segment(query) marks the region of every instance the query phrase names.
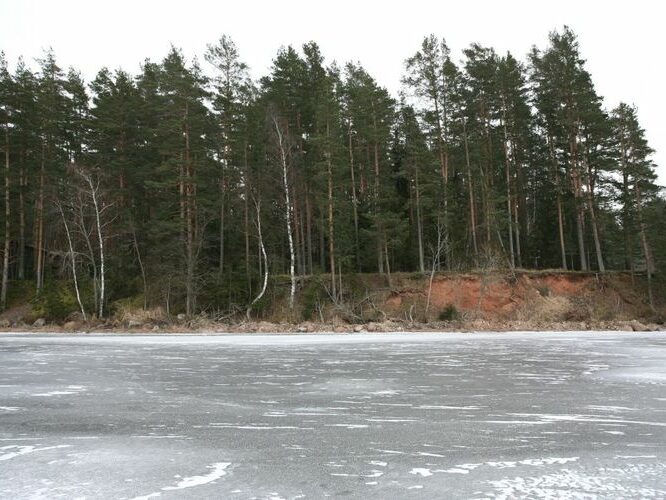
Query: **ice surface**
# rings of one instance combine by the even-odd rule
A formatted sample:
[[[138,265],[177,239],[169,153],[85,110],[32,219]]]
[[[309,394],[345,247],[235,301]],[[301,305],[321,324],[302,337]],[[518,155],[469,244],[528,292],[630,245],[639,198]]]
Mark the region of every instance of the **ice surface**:
[[[39,447],[30,445],[24,446],[16,445],[0,446],[0,461],[4,461],[32,453],[70,447],[70,445],[62,445]]]
[[[208,474],[197,476],[187,477],[178,482],[175,486],[170,486],[162,488],[163,491],[177,490],[194,487],[212,482],[227,474],[225,469],[232,463],[228,462],[222,462],[218,463],[214,463],[206,468],[213,469]]]
[[[479,498],[554,497],[666,498],[666,386],[661,378],[666,366],[666,336],[655,333],[580,332],[521,333],[203,336],[0,335],[0,498],[279,498]]]

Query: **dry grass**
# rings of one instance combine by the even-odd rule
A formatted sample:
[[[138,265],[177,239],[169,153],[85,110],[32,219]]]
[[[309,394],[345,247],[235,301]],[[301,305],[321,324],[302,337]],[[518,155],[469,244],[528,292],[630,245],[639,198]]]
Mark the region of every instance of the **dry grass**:
[[[516,320],[520,321],[541,322],[557,322],[565,320],[570,314],[572,305],[568,297],[560,296],[539,296],[526,300],[525,304],[516,311]]]
[[[169,317],[165,313],[164,308],[160,306],[147,309],[133,307],[128,304],[118,304],[116,308],[116,316],[117,320],[124,323],[135,322],[143,324],[150,323],[164,323],[169,321]]]

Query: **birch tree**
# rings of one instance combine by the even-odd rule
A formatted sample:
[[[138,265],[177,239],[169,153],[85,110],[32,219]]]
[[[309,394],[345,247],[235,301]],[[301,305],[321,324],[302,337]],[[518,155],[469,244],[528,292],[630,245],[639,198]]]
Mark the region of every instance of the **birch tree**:
[[[295,260],[295,256],[294,243],[292,233],[292,225],[293,209],[290,198],[290,191],[288,177],[288,161],[290,149],[288,142],[288,137],[285,136],[278,116],[274,113],[270,118],[272,122],[274,137],[277,149],[278,159],[282,174],[282,183],[284,199],[284,215],[289,246],[289,268],[291,287],[290,286],[289,306],[293,310],[296,287]]]

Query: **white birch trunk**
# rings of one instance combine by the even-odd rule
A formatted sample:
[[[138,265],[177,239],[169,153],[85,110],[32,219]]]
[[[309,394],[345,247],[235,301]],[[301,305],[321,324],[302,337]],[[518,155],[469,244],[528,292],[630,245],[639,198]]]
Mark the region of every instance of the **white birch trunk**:
[[[60,212],[63,222],[68,243],[71,262],[73,279],[77,301],[84,321],[87,322],[87,316],[81,299],[76,269],[76,260],[71,235],[67,221],[64,212],[60,203],[57,203],[57,206]]]
[[[261,225],[260,202],[255,201],[257,224],[257,229],[260,249],[262,254],[264,274],[262,289],[247,308],[246,315],[247,319],[250,320],[251,309],[263,296],[267,288],[268,279],[269,275],[267,255],[264,247]]]
[[[100,296],[98,306],[98,318],[103,318],[105,295],[105,267],[104,244],[102,233],[102,229],[100,217],[100,210],[98,200],[98,186],[94,186],[91,176],[82,172],[81,175],[88,185],[90,190],[90,194],[92,199],[95,212],[96,229],[98,240],[100,263]]]
[[[287,160],[283,136],[277,120],[274,116],[273,120],[280,152],[283,177],[283,184],[285,199],[285,214],[290,254],[290,274],[291,284],[289,306],[293,310],[296,286],[295,267],[295,258],[294,245],[291,226],[291,222],[292,208],[289,193],[287,171]]]

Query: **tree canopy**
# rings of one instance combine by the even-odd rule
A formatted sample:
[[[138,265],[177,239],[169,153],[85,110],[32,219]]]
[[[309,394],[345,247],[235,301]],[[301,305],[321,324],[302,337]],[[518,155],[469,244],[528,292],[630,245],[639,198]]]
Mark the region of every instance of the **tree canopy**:
[[[430,34],[404,63],[403,91],[395,97],[358,63],[328,63],[316,42],[280,48],[267,75],[253,82],[240,50],[226,34],[206,49],[202,63],[187,60],[176,46],[159,62],[144,60],[139,74],[104,68],[88,83],[74,67],[63,71],[50,49],[38,59],[35,71],[21,58],[12,68],[0,54],[0,148],[2,152],[2,309],[13,286],[31,281],[38,293],[74,278],[80,308],[104,316],[113,300],[141,296],[144,304],[165,304],[169,312],[233,311],[253,303],[268,276],[327,274],[331,300],[337,300],[341,276],[361,272],[385,274],[390,287],[391,272],[515,268],[593,271],[625,270],[657,277],[666,263],[663,224],[666,202],[656,182],[655,164],[635,107],[625,103],[606,110],[586,66],[575,34],[567,27],[550,34],[548,46],[532,49],[524,61],[474,43],[463,51],[463,61],[455,62],[444,39]]]

